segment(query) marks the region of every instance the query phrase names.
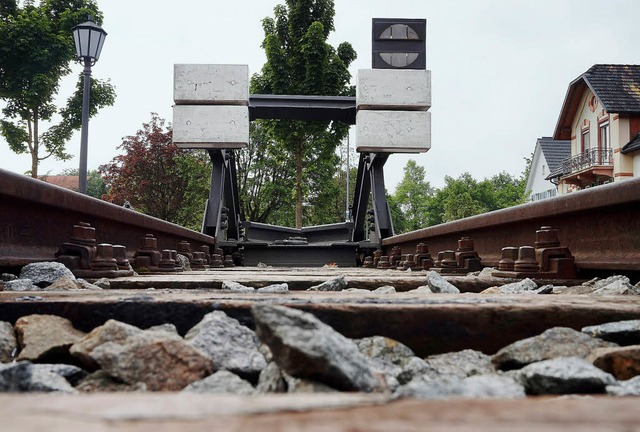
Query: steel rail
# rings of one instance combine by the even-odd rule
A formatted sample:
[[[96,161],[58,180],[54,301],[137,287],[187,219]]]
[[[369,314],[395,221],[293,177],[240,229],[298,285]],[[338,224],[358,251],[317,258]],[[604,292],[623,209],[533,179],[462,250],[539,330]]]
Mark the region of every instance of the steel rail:
[[[189,241],[193,250],[204,245],[214,247],[215,238],[147,215],[72,191],[26,176],[0,169],[0,267],[17,267],[36,261],[52,260],[60,245],[69,241],[74,225],[80,222],[86,222],[96,229],[96,239],[98,243],[120,244],[127,247],[127,252],[130,258],[139,246],[141,237],[147,234],[153,234],[157,239],[159,249],[176,249],[179,241]]]
[[[388,238],[383,241],[383,249],[388,250],[398,245],[404,253],[414,253],[417,244],[426,243],[432,256],[443,250],[455,250],[459,239],[464,236],[471,237],[484,266],[497,266],[503,247],[534,246],[536,230],[543,226],[551,226],[559,230],[559,238],[563,246],[568,246],[576,261],[577,268],[588,270],[640,271],[640,178],[590,188],[553,198],[525,204],[410,232]]]

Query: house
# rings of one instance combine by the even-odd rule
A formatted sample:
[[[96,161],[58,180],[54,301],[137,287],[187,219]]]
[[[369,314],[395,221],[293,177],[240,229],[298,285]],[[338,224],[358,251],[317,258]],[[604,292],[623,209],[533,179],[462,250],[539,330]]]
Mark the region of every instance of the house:
[[[79,176],[55,175],[45,175],[43,176],[39,176],[38,178],[48,183],[68,189],[76,191],[78,190]]]
[[[526,187],[526,191],[530,192],[529,197],[530,201],[535,201],[556,196],[557,190],[556,186],[546,179],[549,175],[557,169],[565,159],[569,158],[571,154],[571,142],[568,140],[557,141],[550,137],[542,137],[537,140],[532,160]]]
[[[640,130],[640,65],[614,65],[596,64],[570,83],[553,136],[554,140],[571,140],[571,155],[560,164],[547,178],[557,184],[559,194],[615,181],[619,181],[640,175],[640,138],[638,134]]]

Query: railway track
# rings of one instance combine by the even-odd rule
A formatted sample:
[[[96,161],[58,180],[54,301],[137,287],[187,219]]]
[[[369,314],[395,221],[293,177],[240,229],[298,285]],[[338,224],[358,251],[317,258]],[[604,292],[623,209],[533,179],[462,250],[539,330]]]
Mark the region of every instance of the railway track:
[[[61,245],[69,241],[74,232],[74,226],[81,222],[86,223],[95,229],[95,240],[99,244],[125,245],[130,259],[139,247],[143,237],[150,233],[156,239],[158,250],[176,249],[179,242],[188,242],[193,250],[206,246],[214,246],[215,242],[214,238],[144,214],[71,191],[29,177],[0,169],[0,267],[5,268],[19,267],[31,262],[44,261],[51,261]]]
[[[577,192],[551,199],[522,205],[411,232],[384,239],[381,245],[386,255],[395,247],[403,254],[414,254],[419,243],[426,244],[435,259],[437,252],[456,249],[459,240],[464,237],[471,238],[482,266],[498,266],[505,247],[533,246],[536,241],[536,231],[545,225],[557,229],[560,245],[568,248],[575,259],[575,265],[581,277],[599,273],[623,272],[637,275],[640,271],[640,178]],[[51,260],[62,244],[69,241],[75,225],[83,221],[95,229],[96,243],[118,244],[126,246],[128,259],[132,258],[145,235],[152,234],[157,240],[157,250],[177,249],[180,242],[187,242],[193,251],[208,247],[213,251],[216,245],[215,238],[124,208],[11,172],[0,170],[0,268],[15,268],[31,262]]]

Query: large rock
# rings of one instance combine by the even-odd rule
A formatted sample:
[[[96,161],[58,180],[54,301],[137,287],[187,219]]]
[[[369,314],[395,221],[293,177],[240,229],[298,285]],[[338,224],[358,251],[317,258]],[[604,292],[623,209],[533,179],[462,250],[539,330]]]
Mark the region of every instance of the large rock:
[[[477,399],[500,398],[521,398],[525,396],[525,391],[524,387],[516,382],[512,378],[496,375],[478,375],[462,379],[451,376],[446,376],[438,378],[432,378],[426,377],[415,379],[409,383],[401,387],[394,393],[394,397],[398,398],[403,397],[410,397],[420,399],[437,399],[460,398]]]
[[[640,294],[640,289],[632,285],[626,276],[616,275],[603,280],[598,281],[593,285],[594,289],[591,295],[636,295]]]
[[[271,362],[261,371],[256,389],[257,393],[283,393],[287,391],[287,386],[281,369],[275,362]]]
[[[535,282],[527,278],[521,281],[489,288],[481,292],[483,294],[548,294],[552,293],[554,289],[553,285],[546,285],[539,288]]]
[[[273,284],[260,288],[256,290],[257,292],[262,294],[273,293],[288,293],[289,291],[288,284],[286,283],[281,283],[279,284]]]
[[[20,275],[20,279],[29,279],[36,285],[42,288],[46,287],[52,284],[54,281],[62,276],[66,276],[71,279],[75,279],[75,277],[71,271],[61,263],[55,262],[41,262],[37,263],[28,264],[22,268]]]
[[[137,383],[131,384],[125,383],[113,377],[103,370],[97,370],[89,375],[84,379],[75,387],[77,391],[86,393],[103,392],[146,392],[148,387],[143,383]]]
[[[579,394],[604,393],[606,386],[616,384],[615,377],[599,369],[582,358],[572,357],[560,357],[531,364],[526,366],[519,371],[518,378],[525,387],[528,394],[540,395],[549,394]]]
[[[618,346],[615,344],[591,337],[581,332],[565,327],[556,327],[545,331],[539,335],[518,341],[499,350],[492,358],[492,362],[497,368],[505,370],[520,368],[528,364],[558,357],[572,357],[587,358],[594,348]]]
[[[230,281],[223,281],[222,284],[221,289],[223,290],[227,290],[239,293],[255,293],[256,291],[254,288],[246,286],[236,282]]]
[[[63,376],[47,368],[39,367],[27,361],[7,364],[0,364],[0,392],[54,392],[73,393],[76,391]]]
[[[247,395],[251,395],[257,392],[250,383],[244,380],[235,374],[225,370],[221,370],[201,380],[193,382],[183,389],[182,392],[204,394],[224,394]]]
[[[208,314],[185,335],[185,340],[212,358],[215,369],[225,369],[244,377],[257,379],[260,372],[266,365],[266,360],[259,350],[259,342],[254,331],[242,325],[235,319],[218,310]]]
[[[4,363],[11,362],[14,354],[17,349],[17,342],[13,326],[7,322],[0,321],[0,363]]]
[[[149,391],[176,391],[181,390],[192,382],[202,379],[213,372],[213,364],[209,357],[183,340],[170,339],[150,341],[143,336],[128,341],[123,345],[111,342],[104,343],[93,350],[91,357],[111,376],[129,384],[144,383]]]
[[[468,349],[460,351],[430,356],[424,359],[430,369],[439,375],[453,376],[460,378],[464,378],[475,375],[482,375],[495,373],[495,369],[492,363],[490,356],[478,351]]]
[[[590,326],[582,328],[582,332],[592,336],[622,345],[633,345],[640,344],[640,320],[626,320],[624,321],[612,322],[598,325]]]
[[[159,327],[143,330],[131,325],[114,320],[109,320],[104,324],[94,329],[70,348],[70,354],[79,359],[81,363],[91,370],[99,368],[99,364],[93,357],[93,351],[98,347],[106,343],[112,343],[118,345],[125,345],[131,341],[143,339],[148,342],[173,339],[178,340],[182,339],[175,331],[175,327]]]
[[[366,338],[354,340],[361,353],[370,358],[375,368],[384,373],[387,378],[387,383],[390,388],[394,388],[398,383],[403,383],[413,378],[414,374],[408,377],[409,372],[407,369],[416,367],[411,363],[412,359],[417,359],[417,361],[422,363],[421,366],[426,367],[423,360],[416,357],[412,350],[408,347],[393,339],[381,336],[375,336]],[[413,372],[413,368],[409,370]]]
[[[619,380],[627,380],[636,376],[640,375],[640,345],[611,348],[601,348],[593,351],[589,359],[595,366],[611,374]]]
[[[330,279],[318,285],[313,286],[308,289],[310,291],[341,291],[347,288],[348,282],[344,275],[342,275],[335,278]]]
[[[17,279],[10,281],[4,283],[4,291],[39,291],[43,289],[34,284],[31,279]]]
[[[46,287],[44,291],[71,291],[83,289],[82,286],[77,279],[73,278],[63,275],[57,279],[51,284]]]
[[[19,318],[16,322],[15,329],[17,337],[21,350],[16,360],[47,361],[65,360],[68,356],[70,347],[85,336],[85,333],[75,329],[70,321],[64,318],[53,315],[30,315]]]
[[[453,285],[447,281],[438,273],[434,271],[429,271],[427,274],[427,285],[433,293],[454,293],[452,294],[460,293],[460,290]]]
[[[251,309],[255,321],[258,337],[271,348],[275,362],[287,373],[298,378],[306,378],[328,384],[330,387],[343,390],[374,391],[381,390],[381,384],[375,373],[371,363],[358,349],[355,343],[340,334],[310,314],[294,309],[281,306],[255,305]]]
[[[618,383],[605,387],[608,394],[616,396],[640,396],[640,375],[633,378],[625,381],[619,381]]]

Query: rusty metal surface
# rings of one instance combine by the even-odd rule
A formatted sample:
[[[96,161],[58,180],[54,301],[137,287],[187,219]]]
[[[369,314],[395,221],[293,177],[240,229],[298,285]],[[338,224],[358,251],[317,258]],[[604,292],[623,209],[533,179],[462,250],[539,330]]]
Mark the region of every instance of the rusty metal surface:
[[[54,255],[62,244],[69,241],[75,224],[79,222],[86,222],[96,229],[96,238],[98,242],[126,246],[128,258],[132,258],[133,254],[139,246],[140,238],[149,233],[153,234],[158,240],[158,245],[161,249],[176,249],[179,241],[190,241],[192,249],[214,244],[214,238],[144,214],[99,200],[22,175],[0,169],[0,267],[11,267],[23,265],[30,262],[55,259]]]
[[[427,243],[430,253],[435,254],[439,251],[454,249],[460,237],[471,237],[484,266],[498,266],[502,248],[509,247],[534,246],[536,239],[536,230],[548,225],[559,230],[558,237],[563,246],[567,246],[575,258],[577,269],[624,271],[640,271],[640,179],[632,179],[621,182],[605,185],[557,197],[484,214],[391,237],[383,241],[383,249],[388,250],[398,245],[404,253],[413,253],[420,242]]]

